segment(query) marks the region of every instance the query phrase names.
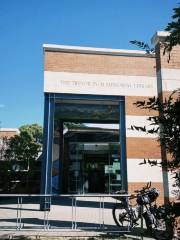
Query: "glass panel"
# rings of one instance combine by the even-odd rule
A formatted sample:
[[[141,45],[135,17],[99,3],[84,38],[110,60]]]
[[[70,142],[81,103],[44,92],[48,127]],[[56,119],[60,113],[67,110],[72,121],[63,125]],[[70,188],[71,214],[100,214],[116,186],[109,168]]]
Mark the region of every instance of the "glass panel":
[[[111,164],[109,166],[105,166],[106,170],[105,171],[106,173],[109,177],[109,182],[108,180],[109,188],[109,193],[114,193],[119,190],[121,189],[121,174],[120,169],[121,171],[120,164],[120,144],[118,143],[110,143],[110,150],[109,155],[110,159],[109,163]]]
[[[113,122],[118,122],[119,118],[119,106],[117,105],[111,105],[91,104],[72,104],[64,103],[62,104],[56,104],[56,119],[63,120],[69,120],[76,121],[74,120],[81,121],[86,121],[90,122],[95,121],[100,121],[104,120],[106,122],[112,121]]]
[[[69,160],[68,179],[68,193],[81,193],[82,191],[82,168],[81,164],[83,159],[83,144],[71,143],[69,143]]]
[[[58,193],[59,191],[59,168],[60,160],[59,162],[60,154],[59,156],[60,148],[60,139],[63,137],[61,133],[60,135],[60,131],[59,126],[55,125],[57,124],[55,121],[54,132],[54,136],[53,147],[53,151],[52,168],[52,193]]]
[[[69,157],[68,180],[68,186],[67,193],[77,193],[81,194],[90,193],[113,193],[121,189],[120,159],[120,147],[119,143],[79,143],[69,142]]]
[[[96,101],[88,101],[84,102],[81,100],[74,102],[63,102],[55,104],[54,129],[53,159],[52,166],[52,193],[77,193],[81,194],[88,193],[113,193],[121,188],[120,159],[119,128],[119,106],[117,102],[110,102]]]

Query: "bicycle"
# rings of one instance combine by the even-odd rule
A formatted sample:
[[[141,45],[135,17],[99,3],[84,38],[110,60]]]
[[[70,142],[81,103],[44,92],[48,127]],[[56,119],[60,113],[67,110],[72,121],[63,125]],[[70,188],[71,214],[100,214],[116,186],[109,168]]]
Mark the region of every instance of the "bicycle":
[[[135,190],[136,195],[131,195],[129,199],[132,200],[132,199],[136,199],[136,203],[134,206],[127,201],[127,199],[123,198],[124,197],[117,199],[121,202],[116,203],[113,208],[112,210],[113,218],[117,226],[121,227],[125,226],[130,228],[131,229],[136,226],[139,225],[138,221],[143,218],[145,221],[146,226],[148,231],[153,232],[154,229],[163,229],[165,224],[161,215],[161,210],[156,204],[156,200],[159,195],[159,191],[155,188],[151,188],[151,182],[146,184],[146,186],[139,190]]]

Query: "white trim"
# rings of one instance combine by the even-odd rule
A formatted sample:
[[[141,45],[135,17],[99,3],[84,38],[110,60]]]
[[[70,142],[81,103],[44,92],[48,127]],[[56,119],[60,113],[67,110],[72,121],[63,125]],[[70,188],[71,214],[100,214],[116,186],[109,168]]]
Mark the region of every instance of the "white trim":
[[[60,72],[44,71],[44,92],[55,93],[59,93],[82,94],[104,95],[127,96],[152,96],[157,95],[157,82],[156,77],[142,76],[113,75],[103,74],[74,73],[70,72]]]
[[[157,43],[165,40],[167,36],[168,37],[170,34],[170,32],[164,31],[157,31],[153,36],[151,39],[151,43],[154,45],[157,45]]]
[[[0,132],[19,132],[19,129],[17,128],[0,128]]]
[[[180,69],[173,69],[163,68],[162,67],[161,72],[162,79],[177,80],[179,80],[180,82]]]
[[[162,175],[162,168],[158,166],[152,166],[152,167],[148,164],[144,164],[140,165],[138,164],[143,163],[144,160],[142,159],[127,159],[127,166],[128,178],[128,182],[146,182],[146,183],[151,181],[152,182],[163,182]],[[161,161],[159,158],[158,161]],[[151,159],[149,160],[153,160],[155,159]]]
[[[180,81],[178,80],[163,80],[162,83],[162,87],[163,91],[173,91],[179,88],[180,88]]]
[[[117,55],[132,56],[136,56],[151,57],[155,57],[155,55],[153,54],[147,54],[147,52],[146,51],[136,50],[128,50],[120,49],[102,48],[85,47],[77,46],[58,45],[54,44],[43,44],[43,49],[46,51],[55,51],[62,52],[81,53],[94,54],[113,55]]]
[[[165,91],[173,91],[179,88],[180,88],[180,69],[171,69],[163,68],[157,72],[157,84],[158,92]]]
[[[144,127],[145,126],[148,131],[156,126],[150,126],[150,124],[151,122],[147,120],[148,116],[132,116],[126,115],[126,137],[130,138],[130,137],[147,138],[156,138],[159,136],[156,134],[148,134],[145,132],[140,131],[136,130],[132,130],[130,129],[132,125],[140,127]]]
[[[102,124],[98,123],[100,124],[96,123],[89,123],[85,124],[85,125],[92,128],[97,128],[108,129],[113,130],[111,129],[118,130],[119,128],[119,124]]]

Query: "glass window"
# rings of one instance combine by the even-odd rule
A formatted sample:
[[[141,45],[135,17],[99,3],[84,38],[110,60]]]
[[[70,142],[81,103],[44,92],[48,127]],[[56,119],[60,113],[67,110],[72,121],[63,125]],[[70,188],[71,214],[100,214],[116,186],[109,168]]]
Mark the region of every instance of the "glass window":
[[[68,182],[68,186],[67,193],[81,193],[83,194],[88,193],[113,193],[121,189],[120,161],[120,147],[119,143],[81,143],[69,142],[69,166],[67,174]]]
[[[54,129],[53,162],[52,166],[52,191],[55,193],[77,193],[81,194],[90,193],[113,193],[121,189],[120,156],[119,131],[119,107],[118,102],[92,101],[88,101],[84,102],[81,100],[75,101],[59,102],[55,104]]]

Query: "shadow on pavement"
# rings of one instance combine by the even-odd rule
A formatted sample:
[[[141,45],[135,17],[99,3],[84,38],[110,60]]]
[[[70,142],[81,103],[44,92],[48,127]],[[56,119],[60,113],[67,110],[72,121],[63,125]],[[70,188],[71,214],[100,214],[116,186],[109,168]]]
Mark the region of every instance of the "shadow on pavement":
[[[53,198],[51,203],[52,205],[67,206],[72,206],[72,198],[68,197],[57,197]],[[98,208],[100,207],[100,203],[97,199],[97,201],[78,200],[76,201],[77,207],[94,208]],[[0,209],[16,209],[18,208],[11,207],[7,207],[1,206],[2,205],[6,205],[17,204],[17,202],[18,202],[16,197],[11,197],[13,198],[0,198],[0,205]],[[31,197],[29,198],[24,198],[22,204],[40,204],[40,200],[39,198],[35,198]],[[107,209],[112,209],[115,203],[112,198],[112,202],[108,202],[104,201],[104,208]],[[27,208],[27,210],[36,211],[38,211],[38,209],[31,209]],[[26,210],[26,208],[21,209],[24,210]],[[102,205],[102,202],[101,203]]]
[[[114,225],[110,225],[106,224],[99,226],[101,225],[97,223],[83,222],[76,222],[77,226],[78,229],[81,230],[88,229],[88,231],[96,231],[94,230],[101,231],[105,231],[109,230],[116,231],[122,231],[126,229],[124,228],[120,228]],[[33,229],[37,228],[39,229],[40,227],[43,228],[44,222],[44,220],[43,219],[33,218],[23,218],[22,221],[23,228],[24,230],[26,229],[33,228]],[[72,226],[72,221],[53,220],[49,220],[50,228],[53,229],[65,229],[67,228],[71,230]],[[15,223],[17,222],[16,218],[13,218],[9,219],[0,219],[0,222]],[[6,229],[8,226],[4,226]],[[1,226],[1,230],[3,227],[3,226]]]

